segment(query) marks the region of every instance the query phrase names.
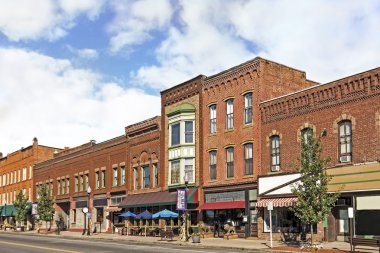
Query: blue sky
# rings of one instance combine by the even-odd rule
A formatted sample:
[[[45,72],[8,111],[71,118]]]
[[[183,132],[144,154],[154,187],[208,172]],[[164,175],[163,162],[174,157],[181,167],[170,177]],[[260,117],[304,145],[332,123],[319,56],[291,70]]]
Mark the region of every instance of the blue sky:
[[[37,137],[42,145],[61,147],[79,145],[91,139],[102,141],[123,134],[124,126],[160,114],[160,91],[200,74],[211,75],[258,56],[306,71],[308,78],[323,83],[379,66],[380,36],[380,2],[373,0],[362,1],[314,0],[307,1],[295,0],[235,0],[197,0],[185,1],[163,0],[14,0],[0,2],[0,150],[4,155],[31,144],[33,137]]]

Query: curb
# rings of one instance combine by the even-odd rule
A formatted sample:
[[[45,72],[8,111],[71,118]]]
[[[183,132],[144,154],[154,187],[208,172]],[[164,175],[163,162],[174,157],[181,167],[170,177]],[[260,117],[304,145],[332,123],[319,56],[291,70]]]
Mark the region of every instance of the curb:
[[[250,252],[261,252],[284,253],[295,253],[290,251],[278,251],[267,249],[260,249],[240,247],[225,246],[205,245],[194,243],[187,243],[179,241],[172,241],[173,243],[169,241],[142,241],[130,239],[126,240],[121,238],[107,238],[85,237],[86,236],[80,237],[64,235],[48,234],[26,233],[18,233],[11,231],[10,232],[2,231],[2,233],[21,235],[27,236],[42,237],[49,237],[65,239],[78,240],[108,241],[120,242],[124,243],[128,243],[128,242],[139,245],[152,245],[150,246],[159,245],[165,245],[183,247],[194,247],[202,249],[218,249],[239,251]]]

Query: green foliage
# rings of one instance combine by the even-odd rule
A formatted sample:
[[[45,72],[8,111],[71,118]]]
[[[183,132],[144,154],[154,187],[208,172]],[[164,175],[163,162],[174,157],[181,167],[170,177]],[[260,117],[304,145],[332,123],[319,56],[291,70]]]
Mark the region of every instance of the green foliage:
[[[28,208],[27,201],[24,194],[23,195],[23,191],[19,191],[17,195],[15,200],[14,205],[16,212],[15,216],[15,220],[21,225],[26,221],[27,211],[27,206]]]
[[[300,182],[291,190],[299,199],[291,209],[301,221],[307,224],[315,224],[322,221],[336,201],[340,193],[328,193],[328,182],[332,179],[326,172],[325,167],[330,158],[322,158],[321,154],[322,152],[322,147],[320,138],[314,138],[312,133],[309,133],[306,139],[302,137],[301,150],[301,165],[299,169],[301,176]]]
[[[55,210],[53,207],[53,202],[51,198],[50,197],[49,190],[46,184],[44,184],[39,187],[38,188],[38,195],[39,197],[37,201],[37,210],[39,217],[40,220],[47,222],[51,222],[53,219],[53,217]]]

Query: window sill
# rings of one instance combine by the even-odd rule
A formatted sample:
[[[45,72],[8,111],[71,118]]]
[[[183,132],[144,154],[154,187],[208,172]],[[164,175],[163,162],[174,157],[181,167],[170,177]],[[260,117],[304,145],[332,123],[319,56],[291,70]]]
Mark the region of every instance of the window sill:
[[[230,132],[232,132],[236,129],[232,128],[230,129],[225,129],[224,133],[225,131],[225,133]]]
[[[251,124],[246,124],[243,126],[243,130],[245,128],[252,128],[253,124],[254,123],[249,123]]]
[[[210,180],[206,183],[217,183],[219,181],[216,179],[212,179],[214,180]]]
[[[243,179],[254,178],[254,175],[246,175],[242,177]]]
[[[235,180],[235,177],[229,177],[231,178],[226,178],[225,181],[228,181]]]
[[[216,136],[217,136],[217,135],[216,131],[215,133],[209,133],[208,137],[209,135],[209,137]]]

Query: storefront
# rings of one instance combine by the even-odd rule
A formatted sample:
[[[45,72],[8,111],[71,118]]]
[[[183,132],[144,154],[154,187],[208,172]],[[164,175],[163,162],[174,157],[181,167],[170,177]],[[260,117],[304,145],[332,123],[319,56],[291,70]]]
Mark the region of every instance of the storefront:
[[[241,238],[253,237],[257,237],[257,211],[256,207],[257,195],[257,189],[251,184],[243,184],[235,185],[230,188],[205,187],[204,192],[204,204],[197,209],[202,211],[201,216],[203,221],[214,229],[215,229],[219,226],[220,231],[219,236],[223,236],[223,226],[227,223],[234,225],[237,233]]]
[[[120,208],[123,208],[123,212],[130,211],[135,214],[143,213],[146,210],[152,214],[156,213],[165,209],[175,212],[178,212],[180,218],[183,212],[176,210],[177,191],[160,191],[158,192],[153,192],[138,194],[131,195],[127,195],[119,205]],[[196,210],[198,206],[198,188],[193,187],[188,189],[187,194],[187,206],[189,218],[192,226],[197,226],[197,221],[198,211]],[[158,220],[145,220],[132,220],[134,226],[151,226],[155,227],[160,225]],[[164,220],[166,226],[173,227],[179,227],[179,222],[178,218],[174,219]],[[124,218],[120,217],[123,223]]]

